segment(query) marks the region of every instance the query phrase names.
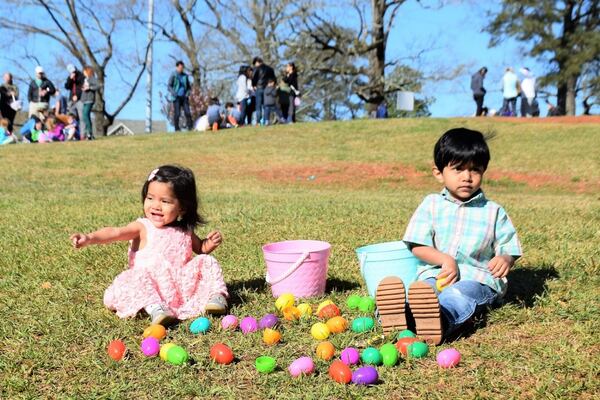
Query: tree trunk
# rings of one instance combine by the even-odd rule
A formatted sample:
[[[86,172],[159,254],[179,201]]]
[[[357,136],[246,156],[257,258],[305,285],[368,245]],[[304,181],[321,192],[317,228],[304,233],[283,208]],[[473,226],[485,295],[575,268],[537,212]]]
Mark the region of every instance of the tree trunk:
[[[566,88],[567,89],[566,94],[566,115],[572,116],[576,114],[576,100],[575,102],[576,94],[576,87],[577,77],[572,76],[567,79]]]
[[[370,89],[369,98],[366,102],[377,105],[384,99],[385,83],[385,63],[386,35],[384,23],[385,15],[387,7],[386,0],[372,0],[372,37],[373,43],[376,43],[375,49],[371,53],[369,57],[369,78]]]
[[[565,115],[566,113],[567,86],[566,83],[559,83],[557,87],[557,107],[559,111],[560,115]]]

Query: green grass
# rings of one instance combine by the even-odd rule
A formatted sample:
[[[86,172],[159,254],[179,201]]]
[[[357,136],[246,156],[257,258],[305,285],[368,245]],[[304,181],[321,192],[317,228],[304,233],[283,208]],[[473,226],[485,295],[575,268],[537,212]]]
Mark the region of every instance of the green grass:
[[[368,398],[423,398],[596,399],[599,385],[600,211],[600,128],[596,125],[561,125],[465,120],[408,120],[337,122],[257,129],[241,129],[218,133],[140,136],[82,143],[6,146],[0,149],[0,291],[0,398]],[[382,383],[370,388],[337,385],[327,377],[327,364],[319,362],[317,375],[294,380],[284,370],[294,357],[313,354],[316,343],[308,332],[313,321],[283,325],[284,344],[270,349],[263,345],[258,334],[223,333],[218,329],[198,338],[188,333],[189,320],[169,332],[168,340],[186,347],[196,363],[176,368],[156,359],[145,359],[138,349],[141,333],[148,323],[145,318],[120,320],[102,306],[103,291],[126,265],[126,243],[72,250],[68,238],[69,233],[128,223],[140,215],[139,191],[148,172],[161,163],[178,163],[191,167],[196,173],[205,214],[211,222],[200,234],[214,228],[222,230],[226,243],[216,252],[232,295],[234,314],[260,316],[273,310],[274,302],[264,281],[265,268],[260,247],[267,242],[298,238],[320,239],[332,243],[328,296],[342,306],[350,293],[366,294],[353,251],[359,245],[400,239],[408,219],[425,194],[440,189],[431,177],[419,177],[417,183],[399,176],[383,179],[362,175],[358,169],[368,165],[388,165],[428,172],[434,142],[446,128],[465,125],[493,133],[491,173],[500,174],[484,186],[488,196],[506,207],[518,229],[526,253],[510,276],[511,287],[506,306],[492,311],[473,334],[447,345],[460,349],[464,360],[456,370],[439,370],[433,357],[380,369]],[[239,361],[229,366],[212,365],[208,360],[209,347],[218,340],[231,345]],[[277,357],[281,371],[261,377],[252,367],[255,358],[263,353]],[[113,363],[106,355],[107,343],[121,337],[129,348],[128,360]],[[312,180],[297,172],[274,180],[265,178],[267,171],[322,167]],[[332,338],[336,347],[366,343],[374,337],[345,333]],[[335,170],[343,177],[330,183],[323,175]],[[533,182],[536,176],[555,177],[550,181]],[[348,319],[358,315],[341,307]],[[526,178],[515,181],[514,174],[521,174]]]

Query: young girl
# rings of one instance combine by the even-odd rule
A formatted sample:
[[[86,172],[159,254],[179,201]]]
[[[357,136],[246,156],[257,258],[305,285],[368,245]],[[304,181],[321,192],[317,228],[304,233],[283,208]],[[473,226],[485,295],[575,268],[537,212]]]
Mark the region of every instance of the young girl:
[[[76,249],[92,244],[102,244],[125,240],[130,240],[129,257],[129,269],[119,274],[104,295],[104,304],[122,318],[133,316],[143,309],[150,315],[153,324],[167,325],[174,322],[194,317],[205,312],[218,314],[225,312],[227,291],[219,264],[213,257],[208,255],[220,245],[222,240],[221,234],[216,231],[210,232],[205,239],[200,239],[194,232],[194,227],[206,223],[199,214],[195,180],[192,170],[176,166],[164,165],[152,171],[142,189],[142,196],[144,216],[126,226],[118,228],[108,227],[89,234],[75,233],[70,238]],[[193,253],[200,254],[193,258]]]

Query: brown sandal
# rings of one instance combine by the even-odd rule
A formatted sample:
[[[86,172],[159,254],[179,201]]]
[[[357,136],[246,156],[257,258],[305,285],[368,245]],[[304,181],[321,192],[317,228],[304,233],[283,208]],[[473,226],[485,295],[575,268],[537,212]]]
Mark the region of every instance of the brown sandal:
[[[437,345],[441,342],[443,334],[442,323],[438,298],[433,288],[423,281],[418,281],[410,284],[408,295],[410,309],[415,320],[417,334],[430,344]]]
[[[403,282],[400,278],[394,276],[390,276],[383,279],[378,285],[375,298],[380,320],[383,330],[386,335],[395,330],[403,330],[407,328],[405,311],[406,295],[405,288]]]

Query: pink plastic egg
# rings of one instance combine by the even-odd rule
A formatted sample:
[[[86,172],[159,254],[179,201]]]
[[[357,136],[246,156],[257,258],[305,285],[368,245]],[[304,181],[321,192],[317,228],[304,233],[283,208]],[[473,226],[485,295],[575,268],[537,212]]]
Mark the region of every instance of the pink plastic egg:
[[[237,328],[238,324],[238,319],[236,316],[232,315],[227,315],[222,319],[221,323],[221,327],[225,330],[234,330]]]
[[[454,348],[451,348],[440,351],[437,356],[437,362],[440,367],[445,368],[452,368],[459,364],[461,359],[461,355],[459,351]]]
[[[256,319],[252,317],[245,317],[240,323],[240,327],[242,331],[244,334],[248,334],[254,332],[258,330],[258,323]]]
[[[360,358],[360,356],[359,351],[355,348],[349,347],[342,350],[341,355],[340,357],[342,362],[343,362],[347,365],[353,365],[358,363]]]
[[[297,377],[303,374],[308,375],[314,373],[314,365],[313,360],[309,357],[300,357],[291,363],[288,368],[289,373],[294,377]]]
[[[141,345],[141,350],[145,356],[150,357],[152,357],[157,356],[160,350],[160,345],[158,339],[155,338],[151,336],[148,337],[142,340]]]

